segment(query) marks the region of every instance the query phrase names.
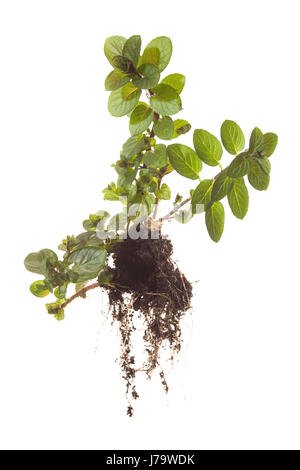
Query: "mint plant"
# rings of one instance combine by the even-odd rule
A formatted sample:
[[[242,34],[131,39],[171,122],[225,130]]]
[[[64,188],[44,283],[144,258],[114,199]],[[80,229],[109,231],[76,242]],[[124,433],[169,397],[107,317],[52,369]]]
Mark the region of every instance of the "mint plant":
[[[157,367],[166,392],[168,387],[160,359],[160,349],[168,343],[172,356],[180,350],[181,339],[180,320],[190,306],[193,288],[172,260],[172,245],[170,240],[162,236],[163,221],[173,219],[185,223],[194,217],[204,217],[209,236],[215,242],[219,241],[224,230],[225,211],[222,200],[227,197],[230,209],[237,218],[243,219],[248,211],[249,196],[245,178],[255,190],[264,191],[269,187],[271,166],[269,158],[277,146],[277,135],[270,132],[264,134],[258,127],[254,127],[247,146],[243,131],[233,120],[224,120],[220,132],[221,141],[207,130],[196,128],[193,133],[193,147],[178,142],[181,135],[191,132],[191,124],[186,120],[173,117],[182,110],[181,93],[185,85],[185,76],[177,72],[161,77],[172,56],[172,41],[164,36],[153,39],[141,53],[141,37],[136,35],[127,39],[121,36],[112,36],[105,41],[104,52],[113,69],[105,80],[105,89],[109,92],[108,109],[112,116],[127,118],[130,136],[122,147],[119,159],[112,165],[117,174],[116,180],[103,189],[104,200],[119,202],[119,209],[111,216],[106,210],[91,214],[83,223],[83,233],[67,236],[58,247],[63,253],[61,257],[50,249],[42,249],[27,256],[25,262],[26,269],[44,278],[31,283],[30,290],[36,297],[44,297],[53,292],[56,299],[46,305],[47,311],[58,320],[64,319],[65,308],[77,297],[84,298],[89,290],[100,288],[107,293],[112,318],[119,323],[122,343],[121,365],[127,388],[128,414],[132,415],[131,399],[137,398],[134,380],[137,371],[144,371],[149,378]],[[146,360],[138,367],[135,363],[132,338],[135,327],[135,319],[143,317]],[[168,213],[158,218],[159,202],[171,200],[172,175],[174,171],[183,177],[182,190],[191,182],[190,189],[184,197],[173,188],[173,204]],[[219,168],[214,178],[202,176],[205,165]],[[221,161],[224,148],[233,159],[223,168]],[[67,291],[72,283],[76,291],[69,297]]]

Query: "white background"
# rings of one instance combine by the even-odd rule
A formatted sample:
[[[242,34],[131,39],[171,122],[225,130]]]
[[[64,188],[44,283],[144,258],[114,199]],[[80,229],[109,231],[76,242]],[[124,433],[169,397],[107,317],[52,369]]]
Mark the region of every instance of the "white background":
[[[1,211],[0,447],[7,449],[193,449],[300,448],[300,408],[299,227],[299,33],[297,1],[175,1],[36,1],[0,0],[0,111]],[[68,308],[64,322],[58,322],[46,314],[44,303],[49,299],[37,299],[28,292],[29,284],[37,278],[24,270],[23,261],[26,254],[46,247],[54,249],[65,235],[81,232],[81,222],[88,214],[103,208],[101,191],[115,176],[110,164],[117,159],[122,144],[128,137],[128,118],[113,118],[108,113],[104,79],[111,69],[102,52],[105,38],[113,34],[130,35],[141,33],[144,47],[154,36],[166,35],[172,38],[174,48],[171,62],[165,73],[180,72],[187,76],[186,88],[182,95],[184,110],[181,115],[195,127],[204,128],[217,135],[224,119],[236,119],[248,137],[254,126],[279,134],[279,145],[272,159],[271,183],[267,192],[257,192],[251,187],[249,213],[242,222],[234,218],[226,206],[226,229],[219,245],[209,240],[202,216],[185,226],[174,225],[170,230],[180,266],[190,280],[195,281],[193,321],[188,317],[184,352],[168,377],[172,388],[167,398],[162,391],[158,380],[148,383],[138,380],[142,399],[137,403],[135,418],[130,420],[125,414],[124,386],[115,359],[118,353],[118,339],[109,319],[105,321],[106,303],[99,290],[91,292],[86,301],[79,300]],[[186,194],[194,183],[172,175],[169,182]],[[181,141],[192,144],[191,132]]]

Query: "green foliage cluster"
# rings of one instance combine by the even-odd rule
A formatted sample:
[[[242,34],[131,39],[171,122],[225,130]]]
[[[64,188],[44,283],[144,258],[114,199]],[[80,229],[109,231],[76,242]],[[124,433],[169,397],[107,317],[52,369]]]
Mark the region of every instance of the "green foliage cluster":
[[[29,288],[36,297],[43,297],[52,292],[56,295],[56,301],[46,305],[48,311],[59,320],[64,319],[64,308],[70,301],[66,296],[68,286],[72,283],[76,285],[77,295],[85,295],[86,282],[97,278],[100,285],[111,283],[110,270],[107,266],[107,256],[115,243],[121,242],[120,233],[128,228],[131,222],[136,223],[146,216],[155,217],[157,211],[153,206],[161,200],[171,200],[171,188],[162,180],[174,170],[183,177],[198,182],[185,200],[177,193],[174,202],[174,208],[170,214],[183,223],[205,212],[205,223],[212,241],[219,242],[224,229],[225,211],[222,201],[226,196],[232,213],[239,219],[243,219],[248,211],[249,197],[245,176],[252,187],[260,191],[268,189],[271,167],[269,159],[277,146],[277,135],[270,132],[263,134],[259,128],[253,128],[247,147],[244,133],[233,120],[224,120],[220,132],[221,140],[206,130],[195,129],[193,135],[193,148],[175,141],[192,129],[187,120],[173,118],[182,108],[181,93],[185,84],[184,74],[176,73],[161,77],[171,58],[172,44],[169,38],[164,36],[153,39],[141,52],[141,36],[135,35],[127,39],[121,36],[112,36],[105,41],[104,52],[113,69],[105,80],[105,89],[110,92],[108,100],[108,109],[112,116],[127,116],[130,136],[123,146],[118,159],[113,165],[118,177],[103,190],[104,200],[123,202],[123,209],[112,217],[105,210],[91,215],[83,223],[84,232],[76,236],[67,236],[58,247],[64,252],[62,261],[51,249],[44,249],[28,255],[25,260],[25,267],[31,272],[42,275],[44,279],[36,281]],[[215,177],[208,179],[200,177],[205,165],[221,167]],[[229,165],[222,169],[220,161],[223,155],[223,148],[234,157]],[[132,206],[140,208],[133,213],[129,212]],[[140,100],[144,91],[147,102]],[[183,204],[188,204],[188,209],[181,211]],[[105,236],[99,237],[100,232]]]

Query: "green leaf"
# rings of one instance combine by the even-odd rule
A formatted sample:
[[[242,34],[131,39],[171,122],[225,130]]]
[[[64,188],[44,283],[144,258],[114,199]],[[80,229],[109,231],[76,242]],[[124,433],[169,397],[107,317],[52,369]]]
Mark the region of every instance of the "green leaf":
[[[212,179],[206,179],[208,180],[204,180],[198,185],[193,193],[191,202],[193,215],[194,214],[203,212],[203,210],[197,210],[197,205],[204,205],[210,202],[211,198],[211,193],[214,182],[214,180]]]
[[[266,170],[266,166],[264,169],[262,162],[260,161],[263,159],[255,159],[252,163],[251,169],[248,175],[248,179],[250,184],[256,189],[261,191],[267,189],[269,185],[270,179],[270,177]],[[265,159],[269,162],[267,158]]]
[[[47,288],[47,287],[44,281],[43,280],[39,280],[34,282],[33,282],[30,287],[30,289],[31,293],[37,297],[43,297],[47,296],[50,292]]]
[[[38,252],[40,267],[42,274],[46,277],[48,277],[49,271],[49,267],[55,265],[58,260],[57,256],[55,252],[49,249],[43,249]]]
[[[139,181],[140,181],[142,185],[146,185],[150,184],[153,179],[153,173],[148,169],[144,168],[140,170],[139,177],[140,175]]]
[[[202,129],[195,129],[193,139],[195,149],[199,157],[202,161],[208,165],[213,166],[218,165],[218,161],[221,159],[223,151],[221,144],[217,138],[209,132]]]
[[[207,229],[210,237],[213,241],[218,242],[223,234],[225,217],[225,213],[224,208],[222,202],[216,201],[210,206],[206,212],[205,219]]]
[[[155,191],[155,195],[158,199],[165,200],[169,200],[171,197],[171,190],[167,184],[162,184],[161,188],[159,190]]]
[[[55,302],[54,302],[46,304],[46,308],[49,314],[50,314],[54,315],[57,320],[61,320],[64,319],[64,310],[62,307],[62,306],[65,302],[65,300],[63,299],[59,299]]]
[[[122,55],[123,51],[123,48],[126,42],[126,38],[122,36],[112,36],[108,38],[107,38],[104,45],[104,52],[106,57],[112,65],[113,65],[112,61],[115,56]]]
[[[151,181],[148,186],[148,190],[150,193],[154,193],[158,188],[158,181],[156,177],[154,177]]]
[[[150,105],[155,112],[163,116],[166,116],[175,114],[181,110],[182,106],[181,100],[178,94],[173,88],[165,84],[161,84],[152,89],[152,91],[154,94],[150,99]]]
[[[130,60],[125,57],[121,56],[116,56],[112,59],[112,63],[115,68],[125,73],[132,73],[136,70],[135,69],[133,65]]]
[[[258,151],[262,150],[264,142],[264,138],[263,134],[259,128],[257,127],[255,127],[252,132],[250,137],[249,148],[249,154],[252,155],[256,154]]]
[[[151,63],[157,66],[161,73],[167,66],[170,60],[172,53],[172,44],[171,40],[167,37],[162,36],[154,39],[147,45],[143,53],[142,58],[142,63]]]
[[[138,169],[138,166],[134,166],[133,168],[131,167],[128,168],[125,174],[120,174],[117,181],[118,185],[119,186],[123,187],[132,183],[136,177]]]
[[[156,66],[158,66],[158,65],[160,58],[160,53],[158,48],[152,47],[150,48],[146,48],[139,62],[139,65],[141,65],[145,63],[150,63]]]
[[[102,191],[104,195],[103,199],[105,200],[112,201],[119,201],[121,196],[119,192],[114,188],[114,189],[110,186],[112,185],[107,185],[109,186]]]
[[[124,187],[116,186],[115,183],[111,183],[102,191],[104,194],[104,200],[116,201],[120,201],[121,197],[127,197],[129,201],[131,198],[135,196],[137,189],[136,185],[128,184],[127,183]],[[133,167],[130,167],[130,170],[133,171]],[[126,172],[125,175],[126,177]]]
[[[141,103],[137,105],[131,114],[130,118],[129,127],[130,132],[132,136],[140,134],[146,130],[150,125],[153,119],[154,115],[153,110],[146,105]]]
[[[143,155],[143,160],[147,167],[155,169],[164,167],[168,162],[168,158],[166,148],[166,146],[162,144],[157,144],[154,148],[154,152],[148,151]]]
[[[65,240],[64,238],[60,244],[59,243],[58,249],[67,252],[65,251],[69,251],[73,246],[75,242],[74,243],[75,238],[73,234],[72,236],[67,236]]]
[[[175,89],[175,91],[179,94],[181,93],[184,87],[185,83],[185,76],[183,75],[178,73],[174,73],[167,76],[160,82],[163,84],[165,84],[170,86]]]
[[[60,306],[58,302],[53,302],[45,304],[46,309],[49,314],[54,314],[58,312],[60,308]]]
[[[129,160],[134,156],[142,151],[145,147],[145,140],[143,135],[135,135],[131,137],[130,137],[124,144],[122,148],[122,156],[125,160]]]
[[[247,213],[249,204],[249,196],[248,191],[243,178],[238,178],[240,179],[236,179],[229,194],[227,198],[228,202],[233,214],[239,219],[243,219]]]
[[[98,246],[103,244],[103,241],[98,237],[96,232],[95,232],[87,231],[89,232],[84,232],[76,236],[75,240],[75,244],[73,249],[76,249],[89,246]]]
[[[141,38],[139,35],[136,35],[132,36],[125,42],[122,55],[131,61],[135,68],[136,67],[138,63],[140,55],[141,47]]]
[[[59,299],[65,299],[67,290],[67,285],[64,285],[57,287],[54,292],[54,295]]]
[[[115,69],[108,75],[105,81],[105,89],[108,91],[112,91],[116,90],[120,88],[130,81],[130,75],[127,75],[123,73],[119,70]]]
[[[166,116],[154,122],[154,132],[157,137],[163,140],[170,140],[173,138],[174,130],[174,123],[172,119],[168,116]]]
[[[78,274],[78,273],[73,272],[71,269],[67,268],[66,272],[68,280],[68,281],[72,283],[76,283],[79,275]]]
[[[72,271],[79,274],[77,281],[77,283],[83,282],[95,278],[104,266],[106,259],[106,250],[101,247],[89,247],[76,250],[68,256],[68,261],[70,264],[74,264]]]
[[[218,201],[225,197],[229,192],[231,188],[233,179],[227,175],[227,171],[223,170],[216,179],[213,185],[213,186],[211,194],[211,199],[214,203],[214,201]]]
[[[108,109],[111,115],[118,117],[124,116],[134,109],[139,100],[141,94],[141,90],[137,89],[132,83],[127,83],[126,85],[119,89],[111,92],[109,97],[108,104]]]
[[[191,126],[186,120],[178,119],[174,121],[174,131],[173,138],[175,138],[181,135],[185,134],[190,131],[191,127]]]
[[[58,321],[60,321],[64,320],[65,316],[64,311],[64,309],[60,309],[60,311],[58,313],[54,314],[54,318]]]
[[[139,74],[143,76],[142,77],[134,78],[132,81],[135,86],[140,89],[150,89],[154,87],[158,84],[160,77],[160,73],[157,67],[151,63],[147,63],[140,66],[138,69]]]
[[[193,180],[198,179],[199,173],[202,167],[201,161],[198,157],[194,150],[187,146],[182,144],[172,144],[168,146],[167,151],[172,167],[180,174],[185,177],[189,178]]]
[[[266,157],[262,157],[258,158],[253,158],[252,161],[256,162],[260,167],[265,174],[268,175],[270,174],[271,170],[271,164],[268,158]]]
[[[36,252],[28,254],[24,261],[25,268],[29,271],[33,273],[39,274],[43,274],[42,273],[40,266],[39,254]]]
[[[91,232],[96,232],[96,229],[97,223],[93,222],[88,219],[87,219],[82,222],[82,224],[84,229]]]
[[[98,283],[101,285],[111,285],[111,281],[112,281],[115,275],[115,271],[111,268],[109,267],[105,267],[100,273],[98,277]]]
[[[153,209],[153,207],[155,204],[155,197],[151,194],[147,193],[149,194],[144,195],[142,200],[143,202],[146,206],[148,211],[148,215],[150,215]]]
[[[146,193],[145,194],[137,193],[135,197],[132,201],[129,207],[129,214],[130,220],[135,220],[135,222],[142,221],[151,213],[155,204],[155,198],[152,194]],[[133,208],[135,210],[130,210]]]
[[[103,222],[101,225],[103,225],[104,222],[109,216],[109,213],[106,211],[100,211],[95,214],[91,214],[89,215],[89,219],[84,220],[83,223],[83,228],[88,231],[92,232],[96,232],[99,227],[100,222]]]
[[[245,175],[250,171],[252,163],[252,160],[248,157],[247,153],[243,153],[239,155],[231,162],[227,170],[228,177],[229,176],[233,178],[239,178]]]
[[[236,155],[244,149],[245,143],[245,138],[243,133],[240,127],[233,121],[229,120],[225,120],[221,127],[221,139],[224,146],[227,151],[231,154]]]
[[[31,253],[25,258],[24,263],[26,269],[31,272],[39,274],[43,274],[46,278],[48,274],[48,269],[49,265],[54,265],[58,260],[56,253],[49,249],[43,249],[35,253]]]
[[[123,175],[126,174],[129,169],[132,169],[132,162],[126,161],[122,152],[120,154],[121,159],[119,160],[114,164],[112,164],[116,171],[119,175]],[[112,189],[111,186],[115,188],[115,183],[111,183],[108,188],[108,189]],[[124,146],[126,144],[125,142]]]
[[[137,186],[133,184],[128,184],[123,188],[122,188],[124,191],[127,198],[129,202],[136,194],[137,190]]]
[[[44,280],[45,286],[50,292],[53,292],[54,287],[54,283],[48,279],[45,278]]]
[[[263,148],[261,152],[262,156],[266,157],[270,157],[272,155],[276,148],[278,141],[278,137],[276,134],[272,133],[267,133],[263,135],[264,139]]]

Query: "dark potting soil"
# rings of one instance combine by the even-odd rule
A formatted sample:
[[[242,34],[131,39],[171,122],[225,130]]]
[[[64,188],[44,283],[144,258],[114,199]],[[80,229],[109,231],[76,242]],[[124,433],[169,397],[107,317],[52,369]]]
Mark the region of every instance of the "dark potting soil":
[[[160,362],[160,353],[162,348],[169,347],[171,359],[181,349],[181,331],[180,320],[191,305],[192,285],[180,271],[172,259],[173,248],[171,240],[163,237],[159,234],[157,239],[139,239],[135,240],[128,238],[120,243],[116,244],[112,256],[114,276],[110,286],[105,286],[108,292],[110,309],[114,321],[118,322],[121,335],[122,350],[120,360],[123,377],[126,382],[126,393],[129,405],[127,412],[130,417],[133,413],[132,401],[140,397],[136,391],[135,378],[137,371],[144,371],[150,379],[154,370],[158,368],[161,381],[166,392],[168,392],[168,387],[164,372]],[[142,317],[144,326],[143,337],[147,358],[142,368],[136,369],[132,346],[131,336],[135,330],[134,321],[136,316]]]

